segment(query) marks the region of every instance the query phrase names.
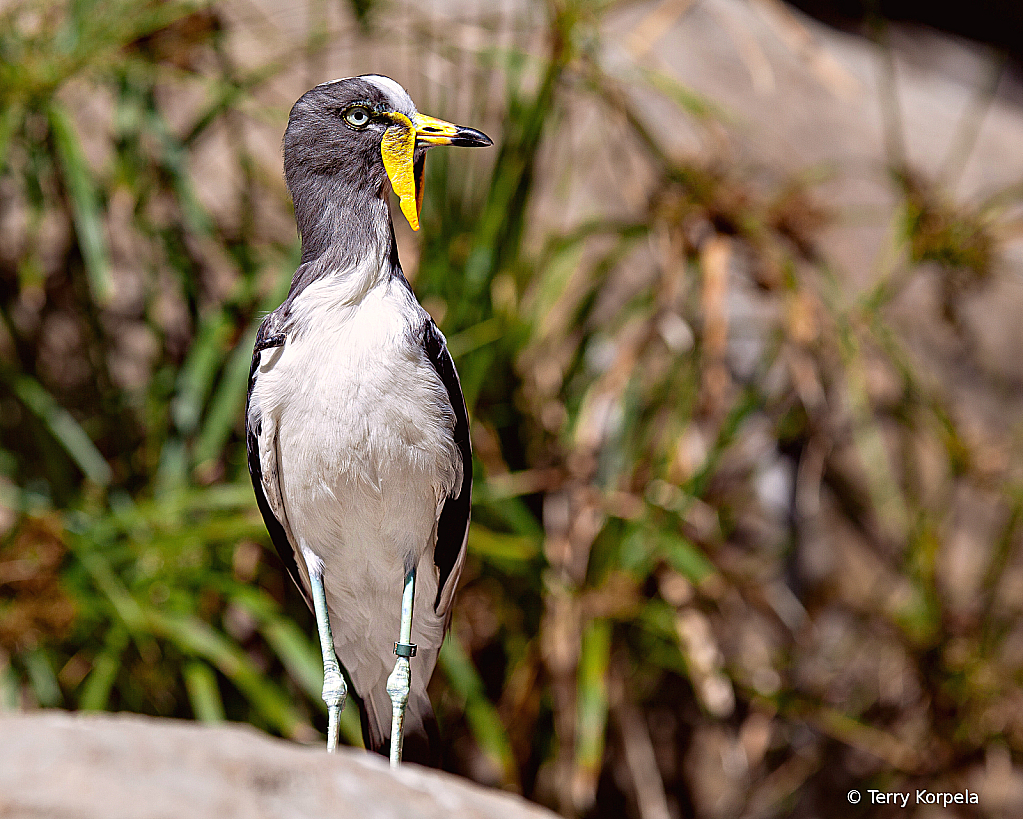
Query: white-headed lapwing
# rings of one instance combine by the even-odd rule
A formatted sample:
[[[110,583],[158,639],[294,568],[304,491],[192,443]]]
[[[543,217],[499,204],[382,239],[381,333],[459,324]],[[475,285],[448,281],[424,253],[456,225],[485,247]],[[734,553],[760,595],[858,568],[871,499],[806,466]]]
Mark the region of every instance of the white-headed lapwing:
[[[264,319],[257,335],[250,374],[246,414],[248,463],[258,503],[275,546],[316,617],[324,664],[323,697],[329,713],[327,748],[333,752],[349,684],[361,701],[365,744],[399,764],[404,738],[407,758],[427,761],[436,754],[434,714],[426,692],[449,621],[453,597],[464,559],[469,519],[472,470],[468,420],[457,373],[441,332],[417,301],[401,270],[389,208],[389,192],[393,189],[412,228],[418,229],[425,151],[434,145],[487,146],[493,143],[484,133],[419,114],[405,89],[387,77],[368,75],[327,82],[305,93],[293,106],[284,138],[284,165],[301,241],[301,260],[285,302]]]

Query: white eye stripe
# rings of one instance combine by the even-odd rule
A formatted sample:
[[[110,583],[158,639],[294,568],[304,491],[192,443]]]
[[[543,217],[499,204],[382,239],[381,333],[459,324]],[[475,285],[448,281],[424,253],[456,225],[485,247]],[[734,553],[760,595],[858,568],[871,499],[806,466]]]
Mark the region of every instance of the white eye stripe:
[[[408,99],[408,94],[402,86],[391,78],[380,75],[371,74],[362,76],[358,78],[370,82],[375,85],[387,94],[393,96],[397,100]]]
[[[386,76],[374,74],[361,75],[358,79],[368,82],[374,85],[388,97],[395,110],[403,111],[407,116],[415,112],[416,108],[406,90],[396,81]]]

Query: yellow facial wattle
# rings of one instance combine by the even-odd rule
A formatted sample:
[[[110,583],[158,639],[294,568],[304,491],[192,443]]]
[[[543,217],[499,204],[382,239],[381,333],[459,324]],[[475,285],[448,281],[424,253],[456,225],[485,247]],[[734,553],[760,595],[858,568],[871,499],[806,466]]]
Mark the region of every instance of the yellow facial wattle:
[[[424,148],[437,145],[486,146],[493,144],[489,137],[478,131],[421,114],[417,112],[412,119],[396,110],[382,115],[390,121],[381,143],[381,150],[384,166],[393,190],[399,198],[401,209],[413,230],[418,230],[422,198],[422,162],[417,170],[414,166],[414,155],[417,144]]]
[[[392,187],[400,202],[401,209],[413,230],[419,230],[419,213],[421,201],[417,196],[413,160],[416,141],[416,131],[408,117],[398,112],[390,114],[393,124],[388,127],[381,142],[381,150],[384,166]]]

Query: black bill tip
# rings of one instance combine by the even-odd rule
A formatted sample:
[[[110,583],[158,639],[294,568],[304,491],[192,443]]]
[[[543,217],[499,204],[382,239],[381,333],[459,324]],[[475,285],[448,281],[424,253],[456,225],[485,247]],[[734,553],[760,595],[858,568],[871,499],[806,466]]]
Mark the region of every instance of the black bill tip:
[[[454,146],[467,147],[485,147],[493,145],[493,140],[485,134],[478,130],[466,127],[459,127],[456,133],[451,139],[450,144]]]

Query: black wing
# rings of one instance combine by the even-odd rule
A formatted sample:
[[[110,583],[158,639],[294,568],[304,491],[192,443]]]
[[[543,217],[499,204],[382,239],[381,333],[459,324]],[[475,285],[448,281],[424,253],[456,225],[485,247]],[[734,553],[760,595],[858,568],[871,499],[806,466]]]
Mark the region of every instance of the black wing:
[[[459,492],[445,501],[438,523],[434,560],[439,572],[439,582],[435,608],[437,614],[448,614],[464,560],[471,508],[472,461],[467,412],[457,372],[442,335],[432,320],[425,324],[423,342],[425,351],[446,389],[455,417],[454,439],[461,455],[463,476]]]
[[[258,329],[249,377],[245,412],[247,457],[247,463],[258,506],[272,541],[286,568],[312,610],[312,601],[309,593],[303,584],[296,558],[296,554],[282,522],[274,513],[266,497],[263,487],[263,478],[260,454],[260,442],[263,420],[258,414],[254,419],[250,415],[250,404],[262,350],[283,345],[284,336],[272,333],[273,319],[270,313]]]

